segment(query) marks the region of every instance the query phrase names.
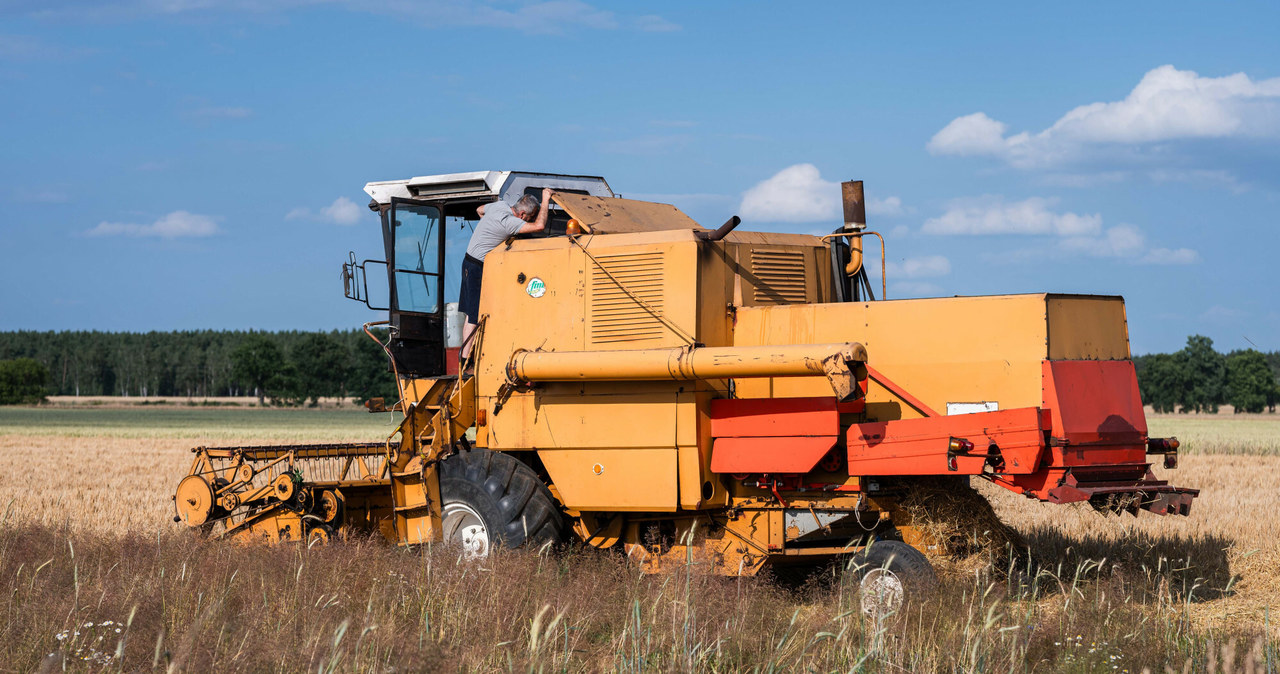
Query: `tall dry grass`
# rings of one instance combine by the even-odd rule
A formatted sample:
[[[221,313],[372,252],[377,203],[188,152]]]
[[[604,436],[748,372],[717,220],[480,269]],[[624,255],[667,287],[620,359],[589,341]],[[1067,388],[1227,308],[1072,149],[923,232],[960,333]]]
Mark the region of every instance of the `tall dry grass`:
[[[447,550],[407,551],[368,540],[305,549],[301,546],[244,547],[196,539],[183,533],[113,537],[30,526],[0,528],[0,564],[6,620],[0,630],[0,660],[12,669],[222,671],[967,671],[1138,671],[1144,668],[1204,671],[1212,660],[1274,672],[1278,645],[1261,637],[1266,625],[1220,633],[1195,629],[1189,599],[1164,590],[1167,569],[1142,578],[1111,572],[1098,579],[1087,564],[1059,575],[1043,569],[1025,585],[946,576],[938,592],[901,615],[874,620],[863,617],[852,592],[838,582],[815,582],[794,591],[760,580],[711,577],[693,565],[664,576],[642,576],[619,555],[580,550],[504,553],[481,565],[469,565]]]
[[[112,419],[108,416],[85,416],[110,432],[96,436],[88,425],[71,432],[0,423],[0,598],[5,618],[0,629],[0,670],[67,669],[85,671],[186,670],[279,671],[951,671],[1278,671],[1280,630],[1273,609],[1280,607],[1276,509],[1280,501],[1280,457],[1188,453],[1171,479],[1203,490],[1190,518],[1103,517],[1084,507],[1039,504],[986,485],[981,488],[1001,518],[1023,534],[1032,554],[1012,556],[1019,567],[995,569],[940,560],[941,585],[931,598],[881,622],[861,617],[854,594],[830,573],[798,588],[760,579],[731,580],[706,575],[694,564],[668,576],[644,577],[617,555],[577,549],[506,552],[481,565],[466,565],[448,550],[408,551],[365,540],[309,549],[297,546],[249,547],[198,540],[170,523],[170,492],[189,464],[192,431],[214,420],[146,425],[146,418]],[[222,443],[305,439],[305,420],[318,420],[316,433],[331,439],[367,439],[364,418],[313,416],[283,430],[258,411],[242,410]]]

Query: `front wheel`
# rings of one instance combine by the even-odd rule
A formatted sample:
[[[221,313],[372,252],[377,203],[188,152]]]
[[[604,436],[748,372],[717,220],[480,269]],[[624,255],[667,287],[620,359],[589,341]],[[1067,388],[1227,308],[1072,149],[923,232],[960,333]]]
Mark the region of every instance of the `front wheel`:
[[[488,557],[493,546],[512,548],[528,545],[536,546],[562,540],[564,523],[554,499],[544,483],[532,469],[509,454],[482,449],[470,449],[457,452],[441,461],[438,472],[441,491],[443,540],[446,544],[458,546],[466,559],[483,559]]]
[[[933,567],[921,552],[903,542],[890,540],[874,542],[853,556],[846,568],[846,572],[856,584],[863,614],[873,618],[882,618],[900,611],[910,601],[922,599],[937,585],[937,579]]]

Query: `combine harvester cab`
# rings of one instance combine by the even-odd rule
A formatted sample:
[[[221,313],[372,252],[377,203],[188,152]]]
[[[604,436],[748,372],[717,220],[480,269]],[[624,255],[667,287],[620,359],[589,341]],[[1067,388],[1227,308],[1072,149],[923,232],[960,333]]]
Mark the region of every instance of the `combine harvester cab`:
[[[481,558],[494,546],[538,545],[572,536],[589,545],[622,550],[649,571],[695,562],[718,574],[751,575],[768,566],[854,557],[864,565],[863,584],[889,596],[933,572],[917,547],[931,544],[902,506],[922,481],[952,476],[957,490],[977,476],[1031,498],[1054,503],[1086,502],[1106,512],[1187,514],[1196,490],[1175,488],[1153,476],[1149,456],[1163,456],[1165,468],[1176,467],[1177,440],[1149,438],[1129,350],[1123,299],[1115,297],[1042,294],[885,301],[883,238],[878,300],[862,255],[865,227],[861,183],[844,183],[845,223],[828,237],[737,231],[736,216],[712,232],[669,205],[616,198],[601,177],[482,171],[367,184],[382,225],[386,259],[344,264],[345,295],[389,314],[388,360],[402,395],[390,408],[405,417],[385,443],[197,449],[191,472],[178,487],[176,521],[239,540],[299,540],[368,531],[401,545],[448,543]],[[447,300],[457,296],[460,257],[481,204],[543,190],[555,190],[548,231],[495,248],[485,259],[479,328],[473,333],[474,375],[457,375],[455,316]],[[370,299],[368,269],[385,269],[389,297],[384,307]]]

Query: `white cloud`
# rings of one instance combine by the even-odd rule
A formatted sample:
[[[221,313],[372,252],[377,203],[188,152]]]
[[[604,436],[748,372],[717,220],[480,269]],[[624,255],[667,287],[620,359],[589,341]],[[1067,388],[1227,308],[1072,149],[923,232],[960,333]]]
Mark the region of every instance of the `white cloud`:
[[[1193,264],[1200,261],[1200,256],[1198,252],[1192,249],[1184,248],[1175,249],[1161,248],[1150,249],[1143,257],[1137,261],[1141,264],[1168,265],[1178,265]]]
[[[745,220],[764,222],[810,222],[826,220],[836,222],[842,220],[839,183],[822,180],[818,167],[806,163],[790,166],[747,190],[738,210]]]
[[[179,210],[170,213],[149,224],[102,222],[92,229],[87,231],[88,235],[97,236],[122,235],[140,237],[157,237],[169,239],[184,237],[205,237],[218,233],[217,218]]]
[[[1066,238],[1061,241],[1061,246],[1066,250],[1097,257],[1120,257],[1125,258],[1134,257],[1145,248],[1145,237],[1139,229],[1131,225],[1123,224],[1109,228],[1098,236],[1093,237],[1079,236]]]
[[[334,202],[315,211],[306,207],[296,207],[292,209],[284,216],[284,220],[317,220],[340,225],[353,225],[358,223],[364,214],[364,209],[346,197],[338,197]]]
[[[672,32],[682,30],[681,26],[657,15],[643,15],[637,17],[633,20],[633,24],[637,29],[648,32]]]
[[[908,279],[929,278],[944,276],[951,272],[951,264],[946,257],[937,255],[904,259],[900,262],[887,262],[887,272],[890,278],[904,278]]]
[[[321,214],[329,221],[341,225],[352,225],[357,223],[361,219],[362,213],[362,209],[346,197],[339,197],[330,205],[321,209]]]
[[[900,198],[896,196],[891,196],[883,199],[872,197],[867,200],[866,210],[869,215],[890,216],[888,217],[903,215],[906,211]]]
[[[992,119],[982,112],[977,112],[955,119],[933,136],[926,146],[932,154],[947,154],[964,155],[999,154],[1006,148],[1006,141],[1004,135],[1008,125]]]
[[[760,222],[790,222],[794,223],[828,221],[834,223],[843,223],[840,183],[822,179],[818,168],[812,164],[804,163],[788,167],[746,191],[738,210],[745,220]],[[873,197],[868,200],[867,211],[869,215],[894,216],[909,212],[899,197],[891,196],[882,199]]]
[[[1148,248],[1145,235],[1137,226],[1124,223],[1104,229],[1101,215],[1053,212],[1050,208],[1058,200],[1036,197],[1016,202],[1006,202],[999,196],[988,195],[980,198],[953,200],[943,215],[927,220],[921,229],[924,233],[938,235],[1033,235],[1052,237],[1051,251],[1100,258],[1114,258],[1140,264],[1164,265],[1193,264],[1200,260],[1199,253],[1190,249]],[[1003,252],[995,254],[1002,262],[1019,258],[1040,259],[1046,253],[1040,250]]]
[[[1056,213],[1049,209],[1057,200],[1037,197],[1015,202],[1005,202],[1001,197],[987,196],[975,199],[958,199],[951,202],[947,211],[940,216],[926,220],[922,228],[925,233],[957,235],[1028,234],[1054,234],[1062,236],[1077,236],[1097,234],[1101,229],[1101,216],[1097,214]]]
[[[1090,103],[1070,110],[1048,128],[1036,133],[1022,132],[1006,136],[1008,126],[980,112],[956,118],[935,134],[926,147],[933,154],[994,156],[1020,168],[1047,166],[1080,158],[1091,149],[1120,145],[1137,146],[1180,140],[1235,138],[1280,138],[1280,78],[1254,80],[1242,73],[1214,78],[1164,65],[1149,71],[1123,101]]]

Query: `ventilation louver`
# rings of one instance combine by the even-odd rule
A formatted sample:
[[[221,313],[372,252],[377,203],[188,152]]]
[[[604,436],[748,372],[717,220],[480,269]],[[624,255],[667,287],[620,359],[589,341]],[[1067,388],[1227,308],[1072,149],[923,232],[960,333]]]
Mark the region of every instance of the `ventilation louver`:
[[[751,252],[751,271],[756,280],[754,284],[754,301],[760,304],[789,304],[806,302],[806,282],[804,253],[796,251],[776,251],[756,249]]]
[[[617,255],[601,255],[596,257],[600,267],[592,265],[589,340],[595,345],[661,340],[669,330],[645,305],[661,313],[664,307],[664,261],[661,252],[648,253]],[[632,295],[642,300],[644,305],[633,299]]]

